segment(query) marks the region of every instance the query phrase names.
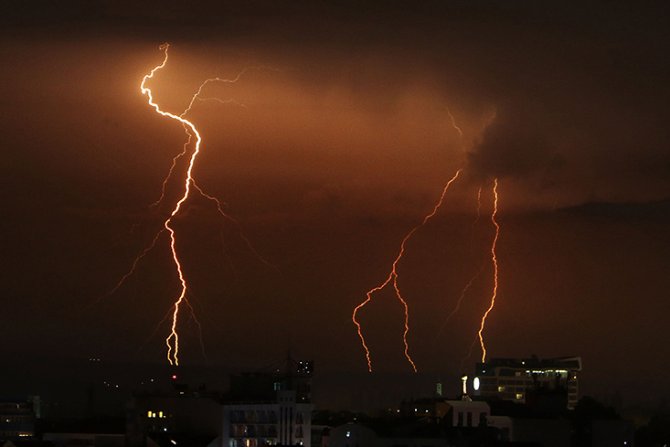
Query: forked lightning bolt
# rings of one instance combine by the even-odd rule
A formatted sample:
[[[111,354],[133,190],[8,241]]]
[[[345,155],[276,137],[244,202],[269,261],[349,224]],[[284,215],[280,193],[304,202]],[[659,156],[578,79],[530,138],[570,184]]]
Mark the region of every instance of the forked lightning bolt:
[[[182,290],[173,305],[171,332],[166,339],[167,353],[167,360],[172,365],[179,365],[179,336],[177,328],[180,306],[186,299],[188,285],[176,247],[176,235],[172,225],[172,220],[179,212],[183,204],[189,197],[191,189],[193,168],[199,152],[202,139],[197,129],[193,123],[183,117],[161,110],[158,104],[154,101],[151,89],[146,86],[147,81],[153,78],[155,73],[167,65],[169,44],[165,44],[160,47],[164,52],[164,58],[162,63],[153,68],[143,79],[140,86],[141,93],[147,97],[148,104],[159,114],[179,122],[186,127],[188,133],[196,138],[195,146],[190,158],[184,182],[184,190],[182,196],[177,202],[170,215],[164,222],[164,228],[170,233],[170,245],[172,256],[178,275]]]
[[[366,299],[354,308],[352,315],[352,320],[357,329],[358,335],[365,353],[369,373],[372,372],[372,363],[370,350],[363,334],[361,325],[357,319],[357,315],[360,310],[372,300],[373,294],[382,290],[390,284],[392,284],[396,297],[403,306],[404,314],[404,329],[403,334],[404,354],[414,371],[417,372],[417,368],[415,363],[409,353],[409,345],[407,340],[407,336],[409,332],[409,307],[399,288],[397,268],[400,261],[404,255],[407,243],[417,230],[423,227],[438,211],[443,204],[446,193],[453,182],[457,179],[461,172],[460,168],[447,183],[443,189],[439,199],[430,213],[425,216],[421,223],[414,227],[406,234],[401,243],[399,252],[393,262],[389,273],[384,282],[377,286],[369,290],[366,294]]]
[[[496,300],[498,288],[498,263],[496,249],[500,231],[500,227],[496,219],[498,208],[498,193],[497,188],[498,184],[498,180],[496,177],[493,184],[493,210],[491,216],[491,221],[495,229],[495,232],[490,251],[491,255],[491,260],[493,268],[493,284],[492,293],[489,306],[483,315],[479,326],[478,336],[482,352],[481,360],[483,364],[486,360],[487,352],[484,339],[484,333],[486,321],[490,313],[494,308]]]
[[[148,251],[152,249],[161,233],[166,230],[170,236],[170,246],[172,257],[180,283],[180,293],[173,303],[171,313],[171,330],[165,341],[167,349],[167,360],[172,365],[179,365],[179,335],[178,328],[180,309],[183,303],[188,307],[195,322],[200,328],[200,324],[187,297],[188,285],[176,246],[177,242],[175,230],[172,225],[174,218],[180,213],[183,204],[190,198],[193,188],[202,196],[216,204],[217,210],[222,217],[235,223],[242,238],[250,249],[260,260],[269,265],[253,248],[250,242],[242,233],[237,222],[224,213],[220,200],[204,192],[202,188],[195,183],[193,172],[194,167],[201,148],[202,138],[195,125],[184,117],[192,108],[196,100],[213,100],[226,104],[231,103],[242,105],[233,100],[222,100],[218,98],[202,98],[201,93],[206,85],[213,82],[236,83],[248,69],[243,70],[234,79],[211,78],[204,81],[192,97],[186,109],[179,116],[163,110],[154,100],[152,92],[146,84],[160,70],[165,67],[168,61],[169,44],[164,44],[159,47],[164,53],[163,61],[144,76],[140,85],[140,91],[147,99],[148,104],[159,114],[181,123],[188,137],[181,152],[172,159],[171,167],[162,185],[160,197],[150,207],[156,207],[164,200],[167,183],[172,175],[178,160],[186,155],[189,147],[195,137],[194,148],[190,156],[183,184],[183,192],[163,224],[163,228],[155,237],[151,245],[139,254],[130,270],[111,292],[116,290],[134,270],[137,263]],[[202,346],[202,333],[200,335]]]

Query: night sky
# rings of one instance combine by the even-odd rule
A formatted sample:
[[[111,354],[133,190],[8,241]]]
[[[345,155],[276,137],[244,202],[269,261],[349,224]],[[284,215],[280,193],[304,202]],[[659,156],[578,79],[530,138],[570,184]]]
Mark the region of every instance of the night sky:
[[[564,2],[347,2],[297,1],[96,2],[5,1],[0,9],[1,266],[0,355],[6,358],[102,359],[117,362],[165,364],[166,315],[180,290],[165,235],[116,294],[106,296],[159,229],[180,195],[185,165],[178,163],[161,207],[148,208],[159,197],[163,180],[186,138],[180,124],[155,114],[138,90],[142,77],[162,61],[161,42],[171,42],[169,64],[149,83],[162,109],[180,114],[202,81],[212,76],[233,77],[246,67],[253,67],[235,85],[208,87],[207,95],[237,103],[197,102],[189,116],[203,135],[203,149],[193,172],[200,186],[220,199],[239,225],[221,220],[211,202],[194,195],[174,221],[192,303],[202,328],[203,351],[195,322],[184,312],[181,326],[181,364],[252,368],[274,361],[290,348],[295,356],[315,359],[318,371],[363,373],[367,366],[350,314],[368,290],[385,279],[403,236],[431,210],[448,178],[463,167],[440,212],[408,242],[398,279],[410,307],[410,348],[420,372],[456,376],[473,340],[491,291],[491,181],[499,178],[499,296],[485,335],[490,357],[581,355],[584,363],[584,392],[653,396],[670,394],[670,349],[667,337],[670,239],[669,22],[665,3],[569,5]],[[360,314],[378,372],[410,373],[402,352],[402,308],[389,290],[379,294]],[[479,272],[457,315],[439,331],[467,282]],[[480,354],[477,346],[465,364],[469,370]],[[477,220],[477,190],[482,187],[481,218]],[[248,248],[245,236],[269,267]]]

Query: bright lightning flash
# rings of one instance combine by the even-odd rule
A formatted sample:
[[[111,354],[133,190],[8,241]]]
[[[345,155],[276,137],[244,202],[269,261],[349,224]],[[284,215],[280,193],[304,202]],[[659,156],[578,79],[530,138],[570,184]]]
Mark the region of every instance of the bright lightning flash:
[[[170,233],[170,247],[181,286],[181,291],[173,306],[171,333],[166,339],[167,353],[167,360],[172,365],[179,365],[179,336],[177,328],[180,306],[185,300],[188,286],[178,254],[176,247],[176,235],[172,225],[172,220],[179,212],[183,204],[189,197],[193,180],[192,171],[199,152],[202,139],[197,129],[193,123],[183,117],[161,110],[158,104],[154,102],[151,89],[146,86],[147,81],[153,78],[154,74],[167,65],[169,44],[165,44],[159,48],[164,51],[164,58],[161,64],[152,69],[150,73],[144,76],[140,86],[141,93],[147,97],[148,103],[159,114],[179,122],[187,128],[187,132],[196,138],[194,150],[191,155],[184,182],[184,190],[183,194],[164,223],[164,227]]]
[[[182,206],[190,196],[192,188],[209,200],[215,202],[218,211],[221,216],[227,219],[232,219],[222,211],[221,202],[216,198],[206,193],[195,182],[193,175],[193,169],[201,148],[202,138],[194,124],[184,117],[191,109],[196,100],[216,100],[225,104],[237,102],[232,100],[226,101],[215,98],[200,98],[203,88],[208,84],[213,82],[236,83],[247,70],[242,71],[233,79],[211,78],[204,81],[192,97],[186,110],[179,115],[162,110],[158,104],[154,101],[151,89],[146,86],[147,81],[153,78],[156,73],[167,65],[169,44],[165,43],[160,48],[165,53],[162,63],[153,68],[142,80],[140,87],[141,93],[147,97],[148,103],[159,114],[179,122],[183,125],[188,138],[181,153],[174,157],[168,174],[162,185],[161,197],[151,206],[157,206],[164,198],[166,184],[175,167],[177,160],[185,155],[193,137],[195,137],[194,149],[191,154],[185,176],[183,193],[163,225],[170,235],[170,246],[174,262],[181,286],[181,290],[173,305],[171,331],[165,341],[167,348],[167,360],[172,365],[179,365],[179,339],[178,326],[180,306],[184,304],[188,306],[199,327],[199,323],[193,314],[193,310],[187,298],[188,285],[176,247],[176,234],[171,221],[180,211]],[[270,265],[257,254],[246,237],[240,233],[247,245],[264,263]]]
[[[495,229],[495,233],[490,250],[493,269],[493,286],[490,304],[482,317],[478,333],[479,340],[482,351],[482,355],[481,360],[483,364],[486,360],[487,352],[483,335],[487,318],[495,305],[498,287],[498,262],[496,252],[497,241],[499,237],[500,227],[496,219],[498,208],[498,193],[497,188],[498,184],[498,180],[496,177],[493,184],[493,195],[494,199],[493,206],[493,210],[491,216],[491,221]]]
[[[209,84],[215,82],[230,84],[236,83],[249,69],[269,69],[265,67],[248,67],[241,71],[235,78],[225,79],[217,77],[208,79],[201,83],[195,94],[191,98],[186,109],[178,116],[172,113],[162,110],[158,104],[154,101],[151,89],[146,86],[147,81],[153,78],[155,74],[167,65],[169,44],[165,43],[159,47],[164,53],[163,61],[144,76],[140,85],[140,91],[147,99],[148,104],[159,114],[181,123],[187,136],[182,151],[173,158],[169,171],[162,184],[160,197],[149,208],[158,207],[165,198],[167,185],[174,172],[178,160],[186,156],[195,136],[195,141],[183,182],[183,193],[171,211],[168,218],[163,222],[163,227],[154,237],[150,245],[138,254],[129,270],[107,294],[109,296],[118,290],[121,286],[135,271],[138,264],[155,246],[161,234],[167,230],[170,236],[170,247],[174,264],[180,281],[181,289],[170,310],[159,324],[158,327],[170,316],[172,316],[171,331],[165,341],[167,348],[167,360],[172,365],[179,365],[179,336],[178,332],[179,312],[182,304],[186,305],[192,317],[199,329],[200,340],[204,355],[201,326],[187,297],[188,285],[176,247],[176,234],[172,225],[173,218],[179,214],[182,206],[189,198],[193,189],[204,198],[211,201],[215,204],[217,212],[226,220],[235,224],[240,237],[246,244],[251,253],[263,263],[275,269],[277,268],[259,255],[249,240],[243,233],[238,222],[223,211],[222,203],[215,197],[206,193],[195,181],[193,174],[194,166],[201,147],[202,139],[194,124],[184,117],[190,111],[196,101],[214,101],[224,104],[232,104],[242,107],[247,107],[233,99],[222,99],[214,97],[202,97],[203,89]]]
[[[357,332],[366,356],[368,371],[372,372],[372,363],[370,350],[363,334],[361,325],[357,319],[357,315],[360,310],[372,300],[373,294],[382,290],[391,283],[393,287],[396,297],[402,305],[404,310],[404,330],[403,334],[404,354],[414,371],[417,372],[417,368],[415,363],[409,353],[409,345],[407,340],[407,336],[409,332],[409,307],[399,288],[398,279],[397,267],[405,252],[406,244],[416,231],[424,226],[438,211],[443,204],[446,193],[453,182],[457,179],[461,172],[460,168],[451,179],[447,183],[443,189],[438,201],[431,212],[425,216],[421,223],[414,227],[403,239],[401,243],[399,252],[393,262],[389,274],[384,282],[370,290],[366,294],[366,299],[354,308],[352,315],[352,320],[357,328]]]

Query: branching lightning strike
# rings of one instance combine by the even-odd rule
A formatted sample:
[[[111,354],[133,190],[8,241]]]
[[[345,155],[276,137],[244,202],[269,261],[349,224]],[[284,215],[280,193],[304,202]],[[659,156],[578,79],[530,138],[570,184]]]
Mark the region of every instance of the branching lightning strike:
[[[215,101],[225,104],[234,104],[247,107],[232,99],[224,100],[214,97],[201,98],[204,87],[211,82],[236,83],[249,68],[244,69],[234,79],[211,78],[204,81],[191,98],[187,108],[179,115],[162,110],[154,100],[152,90],[147,86],[147,82],[152,79],[157,72],[165,67],[168,61],[169,44],[165,43],[158,48],[164,52],[163,61],[143,77],[140,86],[140,90],[156,113],[181,123],[187,135],[187,139],[183,146],[183,150],[173,158],[168,174],[163,181],[159,198],[151,204],[150,209],[159,206],[165,198],[167,184],[173,173],[179,159],[187,155],[189,147],[193,145],[183,183],[183,192],[163,223],[163,227],[154,237],[150,245],[145,248],[135,259],[130,269],[107,295],[114,293],[136,269],[138,263],[150,251],[154,248],[159,238],[164,231],[169,232],[171,253],[180,284],[180,292],[167,315],[160,324],[171,315],[170,334],[166,337],[165,342],[167,349],[167,360],[172,365],[179,365],[179,335],[178,328],[180,309],[182,305],[186,305],[197,326],[202,328],[189,301],[187,295],[189,287],[177,249],[177,237],[173,225],[173,220],[180,212],[184,204],[190,197],[193,190],[205,198],[215,203],[218,213],[225,219],[234,222],[242,239],[253,254],[265,264],[274,267],[267,261],[261,257],[241,231],[238,223],[224,212],[221,202],[217,198],[206,193],[195,181],[193,174],[194,167],[201,148],[202,138],[195,125],[189,120],[184,117],[192,108],[196,101]],[[204,355],[204,346],[202,342],[202,334],[200,330],[200,340]]]
[[[147,97],[148,104],[159,114],[179,122],[187,128],[187,133],[196,138],[194,149],[190,158],[184,182],[184,191],[181,197],[177,202],[170,215],[164,222],[164,228],[170,233],[170,247],[181,286],[180,294],[173,304],[172,322],[170,335],[166,338],[167,354],[167,360],[172,365],[179,365],[179,336],[177,328],[180,306],[186,299],[188,286],[179,257],[176,246],[176,237],[174,229],[171,225],[173,219],[179,212],[183,204],[189,197],[192,183],[193,168],[199,153],[202,139],[197,129],[193,123],[183,117],[161,110],[158,104],[154,101],[151,89],[146,86],[147,81],[153,78],[154,74],[167,65],[169,44],[164,44],[159,48],[164,51],[164,58],[161,64],[152,69],[150,73],[144,76],[140,86],[141,93]]]
[[[366,299],[354,308],[352,315],[352,320],[357,329],[358,335],[365,353],[369,372],[372,372],[372,363],[370,350],[363,334],[361,325],[357,319],[357,315],[360,310],[372,300],[373,294],[382,290],[391,283],[395,292],[396,297],[402,305],[404,310],[404,329],[403,334],[404,354],[414,371],[418,371],[415,363],[409,353],[409,345],[407,340],[407,336],[409,332],[409,307],[399,288],[398,279],[397,267],[405,252],[406,244],[416,231],[423,227],[432,217],[434,217],[443,204],[445,196],[452,183],[459,177],[461,170],[460,168],[444,187],[440,196],[432,211],[424,217],[421,223],[414,227],[404,237],[400,245],[400,249],[392,264],[391,270],[383,283],[369,290],[366,294]]]

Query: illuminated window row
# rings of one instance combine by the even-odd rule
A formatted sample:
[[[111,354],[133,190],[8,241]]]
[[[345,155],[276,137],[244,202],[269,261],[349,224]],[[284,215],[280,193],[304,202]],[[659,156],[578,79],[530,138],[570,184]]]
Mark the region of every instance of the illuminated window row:
[[[148,410],[147,413],[147,418],[158,418],[160,419],[167,418],[167,414],[166,414],[162,411],[155,412],[151,410]]]

